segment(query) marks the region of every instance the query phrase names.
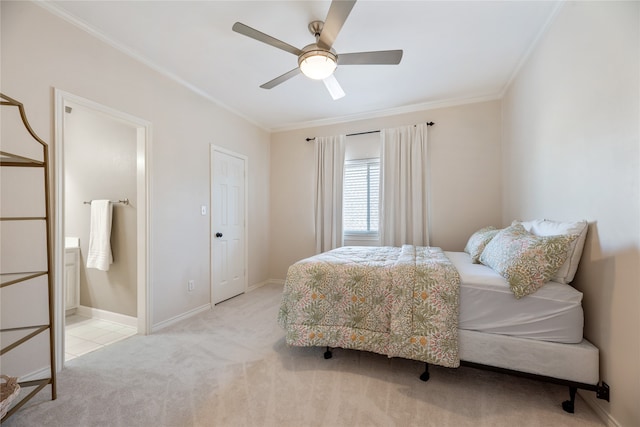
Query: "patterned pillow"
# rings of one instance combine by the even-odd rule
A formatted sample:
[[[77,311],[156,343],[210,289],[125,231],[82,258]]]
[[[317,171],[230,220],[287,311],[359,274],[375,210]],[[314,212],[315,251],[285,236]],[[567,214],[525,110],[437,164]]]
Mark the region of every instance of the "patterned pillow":
[[[543,236],[536,236],[528,232],[522,225],[518,223],[502,230],[488,243],[480,257],[480,261],[506,278],[515,297],[519,299],[536,291],[552,278],[567,259],[569,245],[579,236],[575,235]]]
[[[472,263],[479,263],[480,256],[486,246],[500,230],[499,230],[492,226],[488,226],[481,229],[472,234],[468,241],[464,251],[470,255]]]
[[[575,234],[579,236],[569,245],[567,259],[552,279],[553,281],[566,284],[571,282],[575,276],[582,253],[585,242],[588,229],[588,223],[586,220],[571,222],[562,222],[544,219],[545,220],[535,220],[523,222],[519,221],[514,221],[512,225],[519,222],[523,225],[526,230],[538,236],[561,235],[570,235]]]

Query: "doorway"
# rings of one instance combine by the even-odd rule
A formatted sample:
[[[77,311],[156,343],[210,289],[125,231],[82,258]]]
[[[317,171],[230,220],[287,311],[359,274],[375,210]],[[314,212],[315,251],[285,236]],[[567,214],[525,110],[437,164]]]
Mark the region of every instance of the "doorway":
[[[56,89],[55,94],[55,130],[56,134],[55,155],[55,268],[56,273],[55,306],[56,370],[61,370],[64,364],[66,344],[65,335],[66,313],[81,310],[78,314],[99,320],[121,323],[139,334],[147,334],[149,329],[148,256],[147,159],[150,126],[148,122],[80,97]],[[108,199],[112,208],[111,246],[113,253],[113,263],[104,270],[84,268],[88,246],[92,200]],[[75,269],[78,282],[77,307],[69,306],[74,297],[69,285],[69,253],[74,251],[80,267]]]
[[[211,251],[211,306],[245,292],[247,287],[247,234],[246,230],[247,204],[247,182],[246,178],[247,164],[247,157],[212,145],[210,154],[211,158],[211,235],[210,239]]]

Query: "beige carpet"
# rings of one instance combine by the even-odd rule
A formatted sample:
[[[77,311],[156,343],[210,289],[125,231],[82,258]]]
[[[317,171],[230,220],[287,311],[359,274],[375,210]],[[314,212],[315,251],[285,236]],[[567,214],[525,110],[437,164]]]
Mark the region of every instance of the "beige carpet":
[[[214,310],[199,315],[147,337],[137,336],[71,361],[59,376],[58,399],[52,402],[47,388],[5,423],[6,427],[33,426],[330,426],[597,426],[604,425],[579,396],[576,402],[576,414],[562,412],[560,403],[569,396],[566,387],[468,368],[451,369],[431,367],[431,379],[426,384],[417,378],[424,368],[422,363],[362,352],[336,349],[332,360],[323,359],[323,348],[288,348],[276,320],[282,286],[268,285],[218,305]]]

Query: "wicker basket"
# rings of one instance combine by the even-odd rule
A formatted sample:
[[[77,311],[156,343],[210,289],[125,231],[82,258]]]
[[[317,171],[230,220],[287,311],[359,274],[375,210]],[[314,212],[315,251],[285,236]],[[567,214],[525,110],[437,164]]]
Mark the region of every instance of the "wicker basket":
[[[16,398],[20,391],[20,386],[18,383],[17,378],[4,375],[0,375],[0,378],[4,381],[0,385],[0,395],[1,399],[0,412],[0,419],[5,416],[13,400]]]

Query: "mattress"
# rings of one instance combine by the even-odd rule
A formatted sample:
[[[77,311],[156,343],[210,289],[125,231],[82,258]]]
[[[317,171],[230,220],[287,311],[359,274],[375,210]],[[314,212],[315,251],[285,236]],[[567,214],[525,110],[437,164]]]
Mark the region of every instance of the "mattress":
[[[470,256],[463,252],[444,252],[458,270],[461,278],[460,293],[459,329],[560,343],[580,343],[583,339],[583,326],[582,293],[569,285],[553,282],[549,282],[534,293],[517,300],[510,289],[507,281],[492,269],[484,265],[471,263]]]

